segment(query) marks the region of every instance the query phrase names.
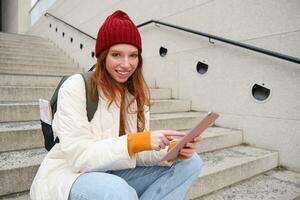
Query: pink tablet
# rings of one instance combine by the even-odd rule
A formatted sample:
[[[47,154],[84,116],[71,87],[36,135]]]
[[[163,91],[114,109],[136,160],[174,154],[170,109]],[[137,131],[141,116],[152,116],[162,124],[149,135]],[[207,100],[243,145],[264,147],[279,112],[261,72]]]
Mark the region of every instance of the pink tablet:
[[[179,153],[180,149],[184,147],[186,143],[193,141],[193,139],[197,136],[198,136],[214,122],[219,116],[218,114],[213,112],[209,112],[194,128],[190,131],[173,147],[160,161],[170,160],[176,157]]]

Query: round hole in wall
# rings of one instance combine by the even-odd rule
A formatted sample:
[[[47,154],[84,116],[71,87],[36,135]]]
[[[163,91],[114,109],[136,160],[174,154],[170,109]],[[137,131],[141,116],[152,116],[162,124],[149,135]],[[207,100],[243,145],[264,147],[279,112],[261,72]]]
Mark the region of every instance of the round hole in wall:
[[[252,95],[256,100],[261,101],[265,101],[270,95],[271,90],[269,88],[256,84],[254,84],[252,88]],[[261,84],[264,85],[266,84]]]
[[[159,53],[161,57],[165,57],[167,55],[168,49],[163,47],[160,47],[159,52]]]
[[[52,26],[51,22],[49,25],[49,28],[53,27]]]
[[[62,31],[62,37],[66,36],[65,35],[64,31],[63,33]]]
[[[55,30],[57,33],[58,29],[57,26]]]
[[[71,44],[73,42],[73,38],[71,36],[70,40]]]
[[[198,61],[196,68],[197,72],[200,74],[205,74],[208,70],[208,65],[206,63]]]
[[[80,49],[82,50],[83,46],[82,42],[80,45]]]
[[[91,57],[94,58],[95,56],[95,52],[91,52]]]

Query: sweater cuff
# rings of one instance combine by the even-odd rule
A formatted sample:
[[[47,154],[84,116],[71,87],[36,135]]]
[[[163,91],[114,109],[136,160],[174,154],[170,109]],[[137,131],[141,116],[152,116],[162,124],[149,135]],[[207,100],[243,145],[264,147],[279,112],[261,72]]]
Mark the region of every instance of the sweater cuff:
[[[134,133],[129,133],[127,139],[127,143],[128,153],[130,157],[136,153],[149,150],[152,150],[150,135],[150,132],[148,131],[144,132]]]
[[[187,159],[187,157],[180,154],[179,153],[176,157],[170,160],[168,160],[169,165],[172,165],[174,161],[178,160],[182,160]],[[179,141],[173,141],[169,144],[167,152],[168,151],[169,152],[178,142]]]

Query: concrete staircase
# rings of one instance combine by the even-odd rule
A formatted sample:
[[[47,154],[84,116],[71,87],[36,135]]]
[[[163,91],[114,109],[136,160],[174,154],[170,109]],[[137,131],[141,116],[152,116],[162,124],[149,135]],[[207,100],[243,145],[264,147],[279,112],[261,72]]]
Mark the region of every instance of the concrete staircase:
[[[29,200],[28,190],[39,165],[47,152],[43,149],[43,140],[40,128],[37,99],[42,97],[49,99],[62,75],[75,73],[83,71],[50,42],[42,38],[22,35],[0,34],[0,139],[0,199],[4,200]],[[203,133],[203,138],[197,149],[204,161],[204,166],[201,174],[188,193],[186,199],[210,200],[215,199],[282,199],[289,200],[300,196],[300,175],[286,170],[278,170],[278,153],[273,151],[251,147],[243,144],[243,134],[241,130],[230,129],[213,125]],[[151,120],[150,125],[152,130],[159,129],[168,129],[187,130],[194,126],[206,113],[191,111],[191,102],[187,100],[179,100],[171,99],[171,90],[154,88],[151,92],[152,99]]]

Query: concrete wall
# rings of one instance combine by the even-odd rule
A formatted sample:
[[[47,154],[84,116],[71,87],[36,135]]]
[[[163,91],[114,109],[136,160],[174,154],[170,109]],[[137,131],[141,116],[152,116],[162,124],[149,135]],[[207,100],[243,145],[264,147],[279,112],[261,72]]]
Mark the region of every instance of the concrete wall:
[[[160,26],[151,25],[140,29],[143,40],[143,55],[145,59],[145,70],[146,78],[151,86],[172,88],[174,98],[191,99],[193,110],[220,112],[221,116],[216,125],[240,129],[244,130],[244,142],[254,146],[279,151],[280,155],[280,164],[300,173],[300,161],[299,157],[300,145],[300,66],[281,60],[215,41],[211,43],[205,38]],[[121,1],[117,0],[105,1],[92,0],[83,2],[78,0],[57,0],[55,4],[50,8],[49,12],[95,37],[99,27],[103,22],[106,16],[117,9],[122,9],[128,13],[137,24],[144,22],[150,19],[155,19],[239,41],[300,58],[300,27],[300,1],[296,0],[253,0],[232,0],[228,1],[214,0],[156,0],[152,1],[140,0]],[[32,34],[48,37],[61,47],[84,67],[89,68],[96,60],[90,56],[94,48],[94,40],[90,39],[49,17],[42,17],[28,32]],[[263,103],[252,98],[251,90],[254,84],[263,85],[271,90],[271,96]],[[198,61],[208,64],[208,72],[203,75],[197,73],[196,66]],[[161,45],[169,50],[166,57],[160,57],[158,52]],[[71,36],[74,43],[69,42]],[[83,43],[83,49],[78,48]],[[61,37],[64,31],[65,36]]]
[[[30,8],[30,0],[2,0],[2,32],[15,33],[19,33],[21,34],[27,32],[27,31],[29,27],[29,17],[28,13]]]

